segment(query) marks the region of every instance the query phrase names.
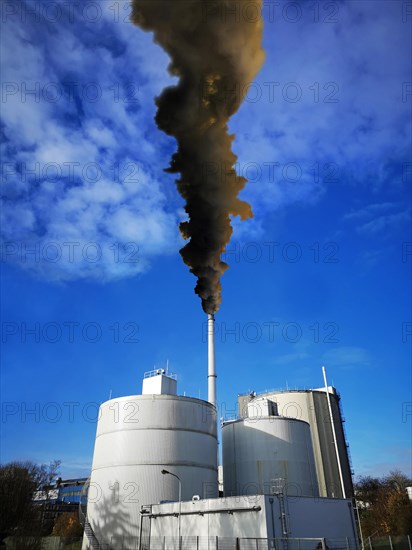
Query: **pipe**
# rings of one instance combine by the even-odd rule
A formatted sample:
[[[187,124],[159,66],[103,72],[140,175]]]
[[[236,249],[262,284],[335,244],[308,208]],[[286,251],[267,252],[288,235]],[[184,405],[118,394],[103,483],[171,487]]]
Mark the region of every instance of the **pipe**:
[[[260,512],[262,509],[262,507],[258,505],[250,507],[228,508],[207,510],[193,510],[186,512],[181,512],[180,516],[201,515],[207,515],[223,513],[232,514],[236,513],[253,512]],[[151,513],[146,515],[151,518],[155,518],[171,516],[177,516],[176,512],[167,512],[163,513]]]
[[[215,360],[214,337],[214,314],[208,314],[208,401],[216,406],[216,375]]]
[[[273,504],[274,500],[272,496],[271,498],[270,496],[269,501],[271,509],[271,514],[272,532],[272,536],[269,538],[274,539],[275,539],[275,526],[274,515]]]
[[[323,378],[324,378],[325,388],[328,406],[330,416],[332,432],[335,449],[338,468],[341,485],[342,494],[344,499],[346,499],[346,495],[343,477],[340,459],[339,451],[336,434],[332,410],[330,397],[326,375],[326,371],[324,366],[322,366]]]

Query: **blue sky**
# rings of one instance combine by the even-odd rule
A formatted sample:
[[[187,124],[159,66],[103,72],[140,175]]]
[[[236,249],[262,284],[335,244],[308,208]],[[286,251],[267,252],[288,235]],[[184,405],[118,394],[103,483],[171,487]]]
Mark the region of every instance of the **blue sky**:
[[[122,2],[31,2],[2,2],[2,255],[1,460],[63,461],[62,475],[87,475],[91,466],[98,404],[110,397],[140,393],[143,372],[167,364],[179,377],[179,392],[206,399],[206,365],[205,316],[194,290],[195,279],[180,259],[178,224],[184,218],[183,201],[178,195],[171,175],[164,173],[176,142],[156,128],[154,97],[174,81],[167,73],[168,58],[150,37],[128,22],[129,5]],[[219,416],[233,414],[238,394],[251,390],[318,387],[323,384],[321,366],[326,365],[329,380],[340,391],[355,474],[382,475],[397,467],[412,476],[411,315],[411,125],[412,79],[410,68],[412,6],[409,2],[360,0],[344,2],[286,2],[264,3],[266,61],[239,111],[230,122],[239,172],[250,180],[241,196],[251,203],[255,218],[244,223],[234,219],[235,232],[225,255],[230,267],[223,277],[223,304],[216,318]]]

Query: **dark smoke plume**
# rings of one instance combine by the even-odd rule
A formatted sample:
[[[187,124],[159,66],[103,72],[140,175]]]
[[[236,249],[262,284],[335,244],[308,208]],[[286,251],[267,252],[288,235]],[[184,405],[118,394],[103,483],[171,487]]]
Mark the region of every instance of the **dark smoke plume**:
[[[180,174],[177,184],[180,193],[187,203],[185,207],[189,220],[180,224],[180,230],[184,238],[190,240],[180,252],[184,261],[198,279],[195,291],[201,298],[205,313],[215,313],[221,304],[221,288],[220,277],[229,266],[220,259],[232,234],[230,216],[240,216],[242,220],[253,217],[250,205],[236,197],[247,181],[235,173],[234,166],[237,158],[230,149],[234,136],[228,134],[227,121],[238,109],[264,58],[262,47],[262,0],[248,3],[248,10],[244,10],[246,2],[239,0],[133,0],[132,21],[146,31],[154,31],[154,39],[171,57],[169,72],[180,79],[177,85],[166,88],[156,101],[158,107],[156,121],[160,129],[177,139],[178,148],[167,171]]]

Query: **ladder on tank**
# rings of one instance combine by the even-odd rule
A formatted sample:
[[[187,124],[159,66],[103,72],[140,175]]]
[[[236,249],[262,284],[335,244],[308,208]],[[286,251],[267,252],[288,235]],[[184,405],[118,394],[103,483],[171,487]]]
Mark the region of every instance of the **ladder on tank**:
[[[279,504],[280,514],[280,518],[282,529],[282,545],[284,550],[289,550],[289,533],[285,500],[284,495],[284,488],[285,478],[277,478],[271,480],[272,486],[272,494],[276,496],[278,500]]]

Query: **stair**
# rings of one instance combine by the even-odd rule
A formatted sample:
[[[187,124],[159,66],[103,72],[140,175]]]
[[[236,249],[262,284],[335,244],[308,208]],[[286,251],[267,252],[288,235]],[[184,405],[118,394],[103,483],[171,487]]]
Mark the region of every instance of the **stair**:
[[[90,542],[92,550],[103,550],[103,547],[99,542],[88,520],[86,519],[85,525],[85,529],[84,531],[88,538]],[[105,546],[107,549],[106,545]]]

